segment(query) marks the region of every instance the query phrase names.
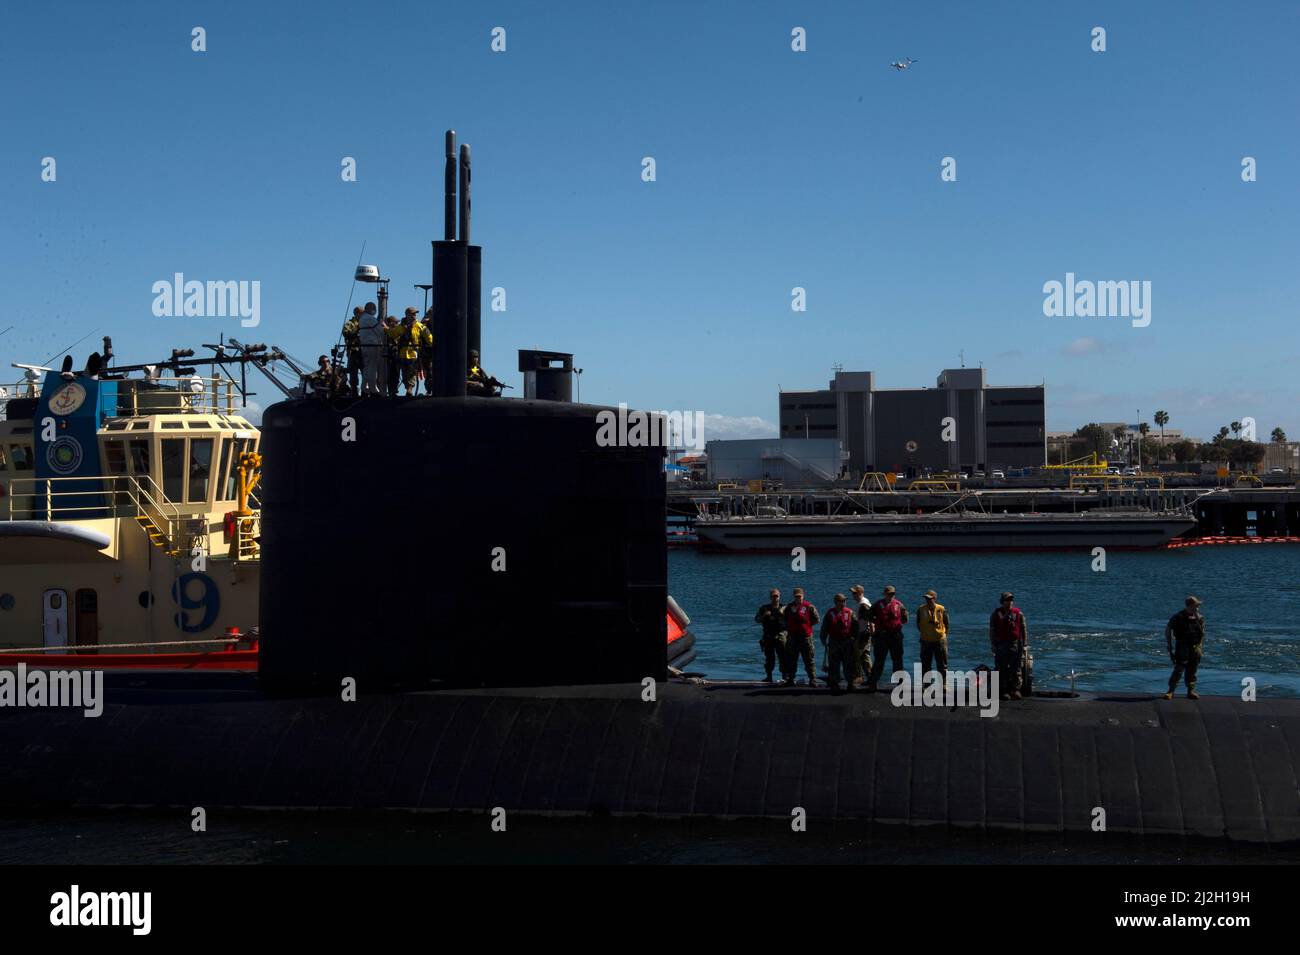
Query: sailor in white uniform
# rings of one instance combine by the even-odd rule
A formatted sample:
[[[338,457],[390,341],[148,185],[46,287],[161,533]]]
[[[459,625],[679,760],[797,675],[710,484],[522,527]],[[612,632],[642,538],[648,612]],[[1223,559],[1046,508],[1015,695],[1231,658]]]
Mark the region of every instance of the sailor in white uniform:
[[[386,342],[385,329],[380,320],[374,302],[369,302],[359,316],[358,340],[361,348],[363,367],[361,394],[366,395],[381,396],[385,393],[386,369]]]

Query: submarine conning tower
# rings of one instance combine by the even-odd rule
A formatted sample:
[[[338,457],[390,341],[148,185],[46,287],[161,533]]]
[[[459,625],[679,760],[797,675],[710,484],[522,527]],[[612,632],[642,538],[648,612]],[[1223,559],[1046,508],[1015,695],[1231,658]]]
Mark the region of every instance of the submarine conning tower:
[[[260,678],[270,691],[337,693],[344,677],[356,678],[358,690],[442,685],[503,687],[614,683],[666,678],[667,579],[663,445],[622,446],[600,441],[602,415],[616,410],[570,402],[571,354],[521,350],[525,398],[466,396],[467,353],[480,347],[481,249],[470,245],[469,148],[462,146],[457,164],[454,131],[446,133],[445,237],[433,242],[434,392],[429,398],[306,398],[276,403],[263,414],[263,444]]]

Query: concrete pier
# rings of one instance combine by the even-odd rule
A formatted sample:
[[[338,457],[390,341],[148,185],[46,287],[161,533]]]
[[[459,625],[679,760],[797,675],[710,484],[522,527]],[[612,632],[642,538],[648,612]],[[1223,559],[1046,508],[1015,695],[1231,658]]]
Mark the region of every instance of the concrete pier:
[[[93,720],[67,709],[0,709],[0,803],[8,807],[191,807],[364,808],[630,814],[786,818],[802,807],[810,820],[854,820],[1014,831],[1089,831],[1100,806],[1109,832],[1202,836],[1263,843],[1300,843],[1300,701],[1203,697],[1199,702],[1124,697],[1003,703],[998,717],[980,717],[977,710],[893,708],[888,694],[831,696],[825,690],[783,689],[752,685],[658,684],[656,702],[642,702],[640,685],[361,694],[359,700],[264,698],[245,675],[112,675],[103,716]]]

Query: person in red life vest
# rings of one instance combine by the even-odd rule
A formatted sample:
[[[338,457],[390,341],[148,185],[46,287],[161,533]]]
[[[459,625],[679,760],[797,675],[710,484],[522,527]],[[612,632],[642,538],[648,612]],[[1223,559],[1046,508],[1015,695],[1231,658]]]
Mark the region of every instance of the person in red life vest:
[[[813,631],[820,619],[817,609],[804,599],[803,588],[795,587],[792,600],[784,609],[784,618],[787,632],[786,657],[783,669],[783,686],[793,686],[800,658],[803,660],[810,688],[815,686]]]
[[[990,616],[989,635],[1000,682],[1000,700],[1021,700],[1020,692],[1024,651],[1027,644],[1027,625],[1024,615],[1014,604],[1014,595],[1010,592],[1002,592],[1000,605]]]
[[[866,687],[867,691],[875,691],[884,667],[886,653],[891,657],[894,673],[904,670],[903,657],[903,627],[909,618],[908,611],[896,597],[896,589],[891,585],[884,588],[882,599],[876,602],[871,609],[871,621],[873,628],[872,642],[875,652],[875,661]]]
[[[837,593],[833,599],[833,608],[827,614],[824,620],[822,630],[827,639],[828,659],[828,685],[833,692],[838,692],[840,687],[840,673],[842,668],[847,688],[851,691],[853,687],[853,666],[855,619],[853,611],[847,608],[844,594]]]

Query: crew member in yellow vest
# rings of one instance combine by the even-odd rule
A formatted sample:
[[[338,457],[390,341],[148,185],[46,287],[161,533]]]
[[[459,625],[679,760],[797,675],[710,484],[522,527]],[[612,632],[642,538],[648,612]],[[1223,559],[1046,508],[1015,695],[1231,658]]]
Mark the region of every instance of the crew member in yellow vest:
[[[921,640],[920,653],[923,674],[936,668],[945,680],[948,656],[947,634],[950,624],[946,608],[937,602],[937,594],[933,589],[925,593],[925,603],[917,610],[916,618]]]
[[[427,343],[431,346],[432,336],[426,327],[417,320],[417,309],[407,308],[397,338],[398,357],[400,364],[402,383],[407,397],[414,396],[417,390],[421,366],[422,350]]]

